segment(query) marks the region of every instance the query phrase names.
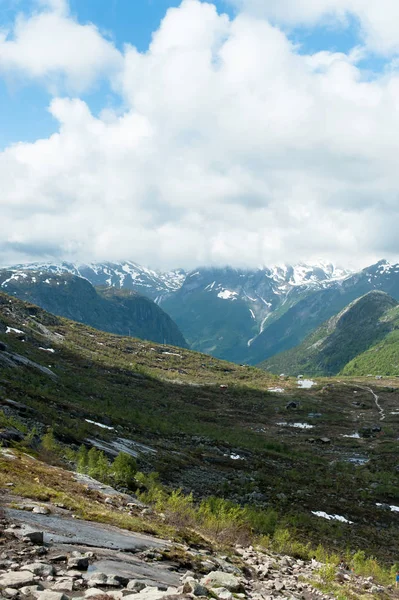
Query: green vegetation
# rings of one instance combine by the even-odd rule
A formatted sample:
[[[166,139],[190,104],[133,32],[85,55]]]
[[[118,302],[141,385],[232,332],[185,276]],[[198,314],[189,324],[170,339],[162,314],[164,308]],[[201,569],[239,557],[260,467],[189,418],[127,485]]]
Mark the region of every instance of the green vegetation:
[[[383,292],[370,292],[355,301],[338,314],[319,327],[298,346],[281,354],[275,356],[262,363],[262,367],[273,372],[284,372],[292,375],[327,376],[335,375],[342,371],[346,374],[356,375],[366,373],[357,371],[357,356],[372,346],[389,336],[394,328],[399,325],[399,309],[396,301]],[[346,364],[353,359],[353,368],[348,372]],[[391,374],[385,368],[382,373]]]
[[[397,544],[396,515],[376,508],[376,502],[396,503],[398,451],[395,434],[399,418],[392,414],[398,395],[392,391],[392,382],[385,382],[378,393],[388,416],[381,432],[357,439],[342,437],[364,428],[371,429],[379,417],[374,401],[363,380],[319,380],[313,390],[297,390],[295,379],[282,380],[259,369],[235,365],[184,349],[155,344],[102,332],[49,314],[34,306],[0,294],[0,339],[9,349],[0,351],[0,401],[6,410],[6,398],[24,405],[22,413],[7,406],[18,429],[25,428],[24,448],[30,444],[36,455],[55,464],[79,465],[79,470],[123,487],[139,485],[140,476],[136,473],[133,484],[128,470],[137,468],[123,457],[117,470],[111,460],[123,443],[147,446],[137,458],[137,466],[144,478],[151,472],[158,472],[160,482],[171,490],[182,489],[185,507],[182,517],[179,497],[172,498],[178,509],[177,521],[192,517],[190,506],[195,508],[194,530],[202,528],[206,536],[223,526],[226,539],[234,537],[237,524],[230,528],[232,514],[239,518],[239,536],[252,535],[268,543],[287,545],[294,554],[301,554],[309,542],[314,549],[323,537],[331,553],[341,552],[349,545],[355,549],[360,548],[386,562],[393,562]],[[54,484],[41,486],[18,481],[19,493],[57,497]],[[353,527],[344,523],[330,522],[312,515],[314,509],[342,515],[356,523]],[[358,467],[348,460],[359,455],[370,462]],[[298,421],[312,425],[312,430],[290,427]],[[100,448],[110,448],[111,452],[85,451],[94,443]],[[6,327],[16,328],[24,334],[5,334]],[[19,364],[14,354],[32,362],[26,366]],[[41,447],[32,425],[44,436]],[[268,388],[284,387],[284,393],[271,393]],[[49,368],[54,375],[43,373],[36,365]],[[163,494],[166,512],[171,511],[170,502]],[[79,514],[92,514],[86,504]],[[295,401],[296,409],[285,408],[291,401]],[[331,438],[329,443],[321,443],[320,438]],[[53,348],[53,353],[44,352],[42,348]],[[11,423],[4,420],[0,431]],[[57,454],[57,445],[63,448],[61,455]],[[193,495],[191,504],[187,499],[191,490]],[[201,516],[196,512],[202,503]]]
[[[166,343],[187,348],[187,344],[177,326],[168,315],[156,304],[148,298],[130,290],[120,290],[113,287],[107,288],[94,288],[88,280],[67,273],[59,274],[37,271],[27,271],[21,276],[16,276],[10,279],[12,272],[0,269],[0,284],[5,283],[3,290],[14,297],[31,302],[54,314],[79,321],[101,330],[123,335],[127,335],[162,343]]]

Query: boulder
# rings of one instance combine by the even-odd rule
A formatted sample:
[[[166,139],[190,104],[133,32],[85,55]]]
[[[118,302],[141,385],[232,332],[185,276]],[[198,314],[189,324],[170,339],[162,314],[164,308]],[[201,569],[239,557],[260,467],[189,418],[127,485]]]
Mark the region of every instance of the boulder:
[[[33,513],[37,514],[46,515],[50,514],[51,511],[46,507],[40,506],[35,506],[32,510]]]
[[[29,571],[13,571],[4,574],[0,576],[0,589],[11,588],[20,588],[24,586],[32,585],[36,583],[34,574]]]
[[[221,571],[212,571],[201,580],[201,584],[208,588],[225,588],[230,591],[235,592],[240,592],[242,589],[242,585],[239,579],[234,575],[229,573],[225,573]]]
[[[25,541],[32,542],[33,544],[42,545],[44,540],[44,535],[42,531],[34,530],[23,530],[19,532],[15,532],[15,535],[20,538],[21,538]]]
[[[142,591],[142,590],[146,588],[146,584],[143,582],[136,579],[134,579],[129,581],[126,587],[127,590],[132,592],[134,593],[138,593]]]
[[[35,593],[37,600],[70,600],[68,596],[61,592],[54,591],[48,590],[43,591]]]
[[[10,599],[18,597],[19,593],[19,592],[17,589],[13,588],[6,588],[2,590],[2,597]]]
[[[208,591],[206,587],[193,578],[187,578],[184,583],[183,588],[183,594],[191,594],[197,597],[200,596],[204,597],[208,595]]]
[[[21,588],[20,587],[20,591],[23,595],[30,596],[34,596],[36,592],[43,591],[44,589],[42,585],[40,584],[36,584],[38,585],[25,586]]]
[[[70,558],[69,557],[67,565],[69,569],[76,569],[81,571],[85,571],[87,570],[89,565],[89,561],[88,557],[84,556],[74,556]]]
[[[35,562],[22,566],[21,570],[25,571],[26,570],[31,572],[36,575],[43,577],[47,577],[52,575],[55,573],[55,569],[53,565],[40,562]]]
[[[233,600],[233,596],[232,592],[227,589],[222,587],[223,588],[213,588],[210,590],[213,596],[215,596],[219,600]]]
[[[63,577],[58,579],[57,580],[52,586],[52,590],[57,591],[61,591],[72,592],[74,588],[73,582],[74,584],[74,582],[73,578],[67,577]]]

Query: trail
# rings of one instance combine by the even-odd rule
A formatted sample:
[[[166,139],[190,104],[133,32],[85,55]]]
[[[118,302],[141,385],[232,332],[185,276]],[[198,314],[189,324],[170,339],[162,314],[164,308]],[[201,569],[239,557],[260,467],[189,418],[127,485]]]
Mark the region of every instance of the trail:
[[[352,386],[367,391],[371,393],[374,399],[375,404],[380,415],[380,421],[381,421],[385,420],[386,416],[384,409],[382,407],[379,402],[379,397],[370,387],[366,387],[357,385]],[[344,385],[348,385],[350,384],[344,383]]]
[[[379,397],[371,388],[367,387],[363,388],[368,391],[373,395],[376,406],[380,414],[380,421],[386,420],[385,419],[386,417],[384,409],[381,406],[379,402]]]

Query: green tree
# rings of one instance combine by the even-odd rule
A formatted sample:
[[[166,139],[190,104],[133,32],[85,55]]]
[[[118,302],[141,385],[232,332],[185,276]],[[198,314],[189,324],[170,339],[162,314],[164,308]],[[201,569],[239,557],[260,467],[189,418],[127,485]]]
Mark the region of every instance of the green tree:
[[[137,471],[137,465],[136,461],[133,457],[128,454],[124,452],[120,452],[115,459],[112,465],[112,471],[113,477],[116,483],[123,485],[130,488],[134,480],[135,475]]]
[[[79,449],[77,453],[76,461],[77,471],[80,473],[87,473],[88,471],[88,452],[86,447],[82,444]]]

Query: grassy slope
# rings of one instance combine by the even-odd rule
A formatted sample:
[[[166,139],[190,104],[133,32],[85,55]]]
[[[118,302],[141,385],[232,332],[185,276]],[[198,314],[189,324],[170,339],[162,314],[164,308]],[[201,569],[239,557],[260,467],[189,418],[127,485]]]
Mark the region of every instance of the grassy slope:
[[[134,337],[168,343],[184,347],[187,345],[178,327],[167,314],[150,299],[130,290],[121,290],[114,288],[95,288],[85,279],[69,274],[56,275],[46,272],[20,271],[15,274],[9,271],[0,270],[0,287],[10,295],[35,304],[54,314],[87,324],[98,329],[122,335],[130,335]]]
[[[370,292],[352,303],[337,315],[330,319],[306,338],[304,342],[295,348],[277,355],[262,363],[262,367],[273,372],[283,372],[293,375],[329,376],[338,374],[350,360],[389,334],[399,319],[399,309],[395,307],[397,302],[382,292]],[[357,374],[354,370],[350,374]]]
[[[9,349],[53,370],[57,377],[52,378],[32,368],[10,368],[0,364],[0,400],[6,398],[22,402],[35,411],[44,424],[53,426],[58,437],[65,442],[76,443],[87,437],[109,438],[112,434],[86,422],[86,417],[102,422],[107,419],[118,429],[118,435],[146,443],[159,450],[151,466],[160,472],[164,481],[177,486],[193,487],[197,493],[207,493],[210,488],[227,497],[241,499],[255,491],[267,499],[269,505],[276,507],[304,538],[318,541],[323,535],[339,548],[349,543],[388,557],[396,549],[397,529],[396,516],[384,511],[379,512],[376,526],[375,502],[399,502],[395,467],[399,460],[395,431],[399,418],[390,414],[384,425],[384,438],[344,439],[341,434],[351,434],[362,425],[372,426],[378,416],[371,394],[354,383],[320,385],[309,391],[296,390],[294,380],[281,382],[273,376],[254,368],[237,366],[186,350],[162,346],[100,332],[46,313],[38,308],[0,294],[0,339],[9,345]],[[281,426],[282,421],[293,422],[297,420],[313,423],[312,437],[330,436],[334,443],[326,446],[308,444],[309,432]],[[343,514],[357,523],[356,529],[336,522],[330,523],[312,516],[311,510],[325,510],[330,513]],[[386,408],[397,405],[397,393],[381,388],[381,401]],[[358,468],[346,462],[348,457],[360,454],[371,458],[368,466]],[[285,409],[286,403],[293,399],[300,404],[293,414]],[[285,387],[285,394],[273,394],[266,390],[277,385]],[[6,325],[22,330],[25,334],[5,334]],[[363,407],[360,411],[352,405],[354,390]],[[235,461],[229,458],[231,452],[240,454],[244,460]],[[40,347],[54,348],[54,354],[44,352]],[[321,413],[322,417],[310,417],[308,413]],[[220,390],[220,384],[228,385],[228,389]]]

